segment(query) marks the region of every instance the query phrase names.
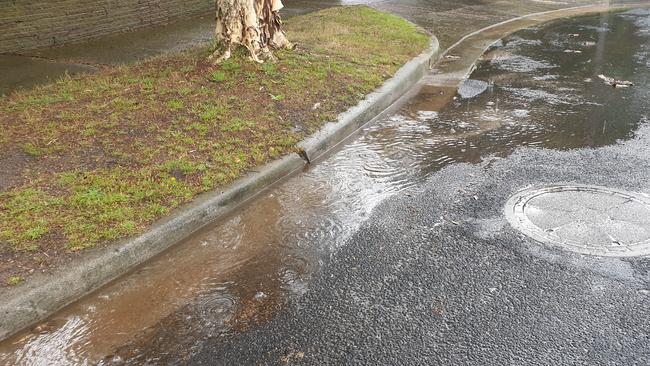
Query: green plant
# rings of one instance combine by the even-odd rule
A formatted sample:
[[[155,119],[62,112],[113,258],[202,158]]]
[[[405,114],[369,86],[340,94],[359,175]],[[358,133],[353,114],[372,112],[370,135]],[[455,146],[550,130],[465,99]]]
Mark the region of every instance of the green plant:
[[[14,275],[9,277],[6,282],[9,286],[14,286],[18,284],[23,281],[22,277]]]
[[[170,110],[179,110],[183,108],[184,107],[184,103],[182,101],[174,99],[167,102],[167,105]]]
[[[217,71],[212,73],[211,72],[209,80],[210,79],[213,82],[220,83],[225,81],[226,79],[226,73],[221,71]]]

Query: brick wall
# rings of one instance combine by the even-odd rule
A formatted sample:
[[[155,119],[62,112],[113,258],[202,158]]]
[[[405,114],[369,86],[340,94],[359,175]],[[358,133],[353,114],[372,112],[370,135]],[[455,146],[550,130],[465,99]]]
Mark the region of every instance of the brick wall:
[[[214,8],[214,0],[0,0],[0,53],[13,53],[31,49],[47,47],[86,40],[102,35],[125,31],[149,25],[160,24],[176,19],[206,12]]]

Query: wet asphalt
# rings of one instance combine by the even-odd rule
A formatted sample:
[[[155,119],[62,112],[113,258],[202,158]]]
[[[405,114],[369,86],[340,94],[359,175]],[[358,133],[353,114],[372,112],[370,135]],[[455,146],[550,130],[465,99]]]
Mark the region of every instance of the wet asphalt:
[[[454,164],[433,175],[422,185],[383,202],[355,235],[331,259],[313,281],[307,294],[270,322],[243,334],[209,342],[189,364],[311,364],[426,365],[439,364],[504,365],[650,365],[650,276],[650,259],[621,259],[584,256],[552,248],[533,241],[512,229],[503,217],[504,204],[513,193],[527,186],[561,182],[593,184],[643,192],[650,192],[650,156],[646,153],[650,139],[650,129],[645,126],[634,140],[616,146],[568,151],[521,149],[507,158],[490,158],[479,164]]]
[[[188,363],[207,365],[281,365],[286,364],[329,365],[650,365],[650,257],[620,258],[590,256],[566,251],[537,242],[512,228],[504,217],[504,207],[511,196],[521,189],[556,184],[589,184],[648,194],[650,190],[650,126],[644,123],[631,139],[608,146],[553,150],[520,146],[508,157],[490,156],[475,164],[459,163],[446,166],[420,183],[382,202],[346,243],[330,257],[314,276],[305,295],[294,301],[270,321],[243,333],[227,335],[207,341]]]

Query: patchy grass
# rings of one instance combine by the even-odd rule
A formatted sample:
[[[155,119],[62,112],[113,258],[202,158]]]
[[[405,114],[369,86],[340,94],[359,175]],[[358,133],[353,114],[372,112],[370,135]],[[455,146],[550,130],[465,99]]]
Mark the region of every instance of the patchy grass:
[[[142,232],[154,221],[202,192],[226,185],[245,174],[248,170],[294,150],[296,143],[376,88],[405,62],[427,47],[429,38],[410,23],[365,7],[347,7],[330,9],[292,19],[286,24],[287,35],[298,44],[297,50],[277,52],[278,63],[254,64],[241,52],[217,67],[206,61],[213,48],[205,46],[127,66],[108,69],[98,74],[60,80],[52,84],[0,98],[0,162],[9,161],[2,156],[25,156],[26,166],[12,172],[20,178],[0,192],[0,277],[7,286],[17,284],[30,271],[55,265],[76,251]]]

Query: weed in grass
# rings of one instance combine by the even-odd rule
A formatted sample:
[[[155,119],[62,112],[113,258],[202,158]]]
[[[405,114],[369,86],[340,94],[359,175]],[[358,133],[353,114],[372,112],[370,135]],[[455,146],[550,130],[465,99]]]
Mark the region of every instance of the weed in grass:
[[[258,74],[254,72],[250,71],[246,71],[244,75],[244,77],[248,83],[253,82],[255,82],[258,78]]]
[[[83,136],[87,137],[91,137],[96,135],[97,134],[97,130],[93,127],[86,127],[82,132]]]
[[[245,121],[241,119],[237,118],[234,118],[234,119],[223,125],[220,127],[221,132],[239,132],[252,127],[255,126],[255,123],[251,121]]]
[[[203,124],[196,122],[194,123],[192,123],[188,128],[188,129],[197,131],[200,135],[205,135],[209,131],[209,127]]]
[[[22,148],[25,153],[33,157],[38,157],[43,155],[44,153],[42,149],[34,144],[35,143],[25,143]]]
[[[189,73],[195,70],[195,67],[192,65],[188,65],[181,67],[180,71],[183,73]]]
[[[186,96],[192,93],[193,89],[189,87],[181,87],[178,89],[178,93],[182,96]]]
[[[38,224],[37,225],[26,230],[22,235],[23,238],[27,240],[35,240],[41,237],[48,232],[49,229],[44,221],[45,220],[40,220]]]
[[[219,119],[224,116],[227,111],[226,107],[219,105],[207,104],[202,106],[202,110],[199,115],[202,121],[206,122],[210,122]]]
[[[146,78],[141,81],[141,88],[145,91],[153,91],[154,87],[154,80],[153,80],[149,78]]]
[[[217,71],[210,74],[209,80],[213,82],[220,83],[225,81],[227,77],[226,78],[226,73],[221,71]]]
[[[23,278],[19,276],[11,276],[6,280],[7,285],[12,286],[18,285],[19,283],[23,281]]]
[[[76,172],[65,172],[60,174],[58,181],[59,185],[63,187],[68,187],[75,183],[76,183],[79,178]]]
[[[170,110],[175,111],[184,108],[184,104],[182,101],[174,99],[167,102],[167,106]]]
[[[117,98],[113,100],[112,101],[112,110],[117,111],[125,112],[132,111],[136,109],[138,109],[139,105],[138,102],[124,98]]]
[[[46,95],[38,97],[28,97],[27,102],[29,104],[38,105],[42,105],[58,103],[65,102],[70,102],[74,101],[74,97],[67,93],[62,93],[59,95]]]
[[[280,76],[280,74],[277,69],[277,65],[274,63],[263,63],[258,66],[261,71],[267,76],[271,78],[276,78]]]
[[[168,161],[161,165],[161,170],[166,172],[171,173],[175,171],[179,171],[186,175],[193,173],[199,170],[203,170],[204,166],[201,164],[197,164],[184,159],[174,160]]]
[[[235,61],[236,60],[232,58],[227,60],[226,60],[221,63],[221,69],[227,72],[230,72],[235,73],[241,69],[241,65],[240,65]]]

